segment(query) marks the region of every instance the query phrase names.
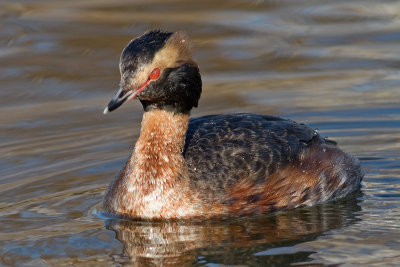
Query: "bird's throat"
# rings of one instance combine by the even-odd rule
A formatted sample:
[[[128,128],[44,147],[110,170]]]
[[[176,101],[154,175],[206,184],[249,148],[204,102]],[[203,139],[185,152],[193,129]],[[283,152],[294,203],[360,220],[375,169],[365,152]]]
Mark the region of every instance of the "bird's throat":
[[[185,114],[178,114],[162,110],[155,109],[144,113],[142,123],[140,136],[135,146],[133,154],[130,162],[132,171],[131,178],[138,179],[143,182],[147,183],[146,188],[150,189],[154,184],[167,183],[171,182],[177,177],[183,173],[184,169],[184,159],[182,155],[189,119],[189,115]]]

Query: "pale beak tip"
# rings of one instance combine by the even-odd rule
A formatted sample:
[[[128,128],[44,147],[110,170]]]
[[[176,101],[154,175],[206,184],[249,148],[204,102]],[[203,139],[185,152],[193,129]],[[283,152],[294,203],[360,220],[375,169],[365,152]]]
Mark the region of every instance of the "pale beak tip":
[[[109,114],[109,111],[108,106],[104,109],[103,113],[105,116],[108,112]]]

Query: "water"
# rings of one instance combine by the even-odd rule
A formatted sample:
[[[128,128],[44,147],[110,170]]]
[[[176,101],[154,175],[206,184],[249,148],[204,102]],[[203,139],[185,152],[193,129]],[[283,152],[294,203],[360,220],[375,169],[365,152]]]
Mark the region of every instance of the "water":
[[[400,20],[398,14],[400,4],[396,1],[318,1],[308,0],[286,1],[133,1],[61,1],[0,1],[0,266],[72,266],[149,265],[266,266],[340,264],[347,266],[397,266],[400,262],[400,105],[399,73],[400,59]],[[338,141],[343,149],[360,158],[367,171],[361,191],[335,203],[225,222],[191,222],[145,223],[116,220],[103,215],[101,205],[104,190],[127,158],[138,135],[142,112],[139,103],[133,102],[106,116],[101,115],[105,105],[116,91],[119,80],[118,61],[121,50],[129,40],[148,29],[157,27],[188,32],[196,47],[195,55],[200,65],[204,83],[203,96],[193,116],[233,112],[253,112],[283,116],[309,124],[322,134]]]

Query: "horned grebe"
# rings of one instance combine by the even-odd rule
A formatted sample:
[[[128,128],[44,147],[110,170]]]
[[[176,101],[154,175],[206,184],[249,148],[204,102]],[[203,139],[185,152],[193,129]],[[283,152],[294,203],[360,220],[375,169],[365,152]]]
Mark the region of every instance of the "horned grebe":
[[[198,218],[222,218],[262,213],[320,203],[342,197],[358,188],[363,175],[358,160],[340,150],[334,142],[321,137],[315,130],[305,125],[277,117],[255,114],[237,114],[215,115],[189,119],[191,109],[197,106],[202,90],[202,82],[198,66],[193,59],[189,41],[183,33],[152,30],[133,40],[123,49],[119,64],[121,76],[120,89],[105,109],[104,113],[114,110],[127,101],[137,98],[142,103],[144,111],[140,135],[133,152],[122,171],[112,181],[105,194],[104,207],[109,212],[123,217],[154,220]]]

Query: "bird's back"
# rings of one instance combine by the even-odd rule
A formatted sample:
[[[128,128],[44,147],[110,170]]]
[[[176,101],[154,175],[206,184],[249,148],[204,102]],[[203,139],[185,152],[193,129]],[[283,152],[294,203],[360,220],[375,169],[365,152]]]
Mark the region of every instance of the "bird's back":
[[[335,142],[324,139],[313,129],[305,125],[277,117],[254,114],[230,114],[207,116],[191,119],[186,138],[184,153],[185,162],[191,186],[201,192],[204,200],[209,203],[220,203],[230,205],[231,201],[235,202],[243,196],[249,204],[264,200],[272,193],[267,191],[280,190],[282,194],[300,194],[304,193],[310,194],[312,190],[317,196],[313,198],[326,198],[326,194],[334,196],[343,195],[334,188],[322,188],[326,185],[317,180],[328,176],[330,187],[340,187],[343,179],[352,180],[350,186],[356,185],[357,176],[362,177],[360,167],[357,161],[337,148]],[[295,183],[310,183],[309,187],[293,188]],[[308,203],[296,203],[291,199],[292,205],[297,206]],[[350,174],[346,174],[346,169],[355,170]],[[280,201],[271,199],[269,201],[275,203]],[[283,189],[284,185],[291,188]],[[245,195],[241,196],[241,189]]]

